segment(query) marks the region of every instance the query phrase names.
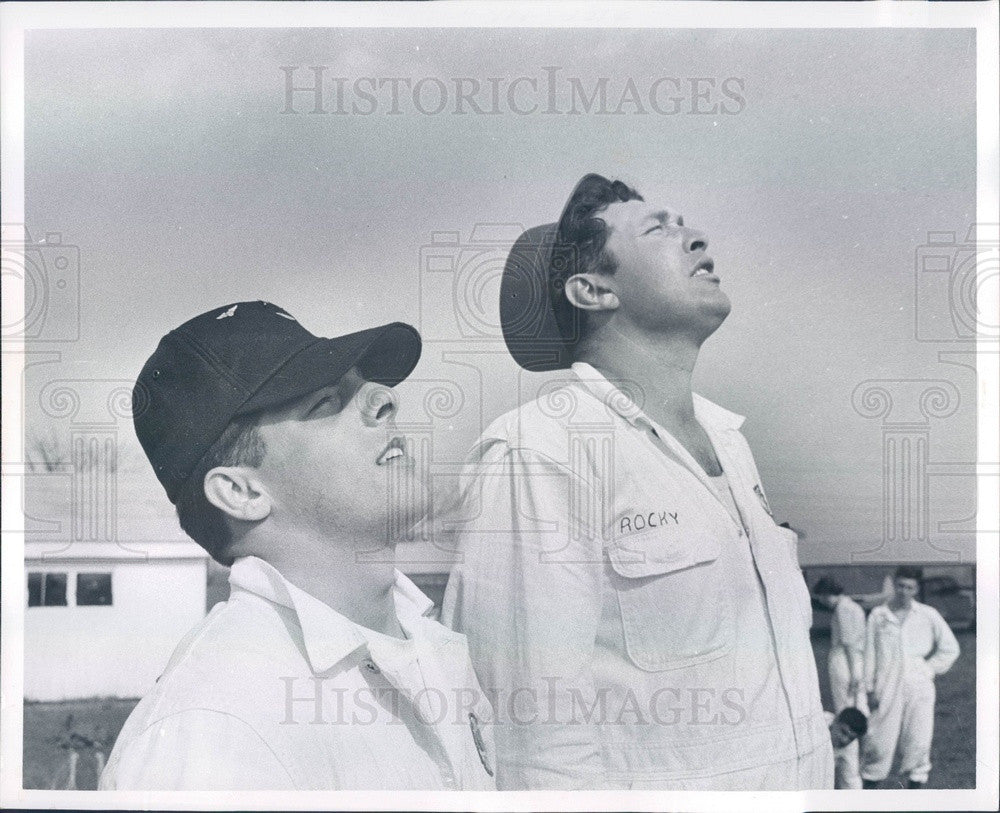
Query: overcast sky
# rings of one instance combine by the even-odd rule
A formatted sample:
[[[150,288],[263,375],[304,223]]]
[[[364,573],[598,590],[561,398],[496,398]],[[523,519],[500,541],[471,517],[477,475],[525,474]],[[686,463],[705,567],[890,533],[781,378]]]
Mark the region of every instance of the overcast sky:
[[[975,460],[975,381],[970,368],[939,361],[939,351],[959,349],[947,308],[948,274],[918,272],[917,257],[930,232],[955,232],[960,245],[975,217],[974,33],[963,30],[728,31],[462,30],[31,31],[25,48],[27,225],[34,238],[56,231],[80,251],[80,338],[46,346],[62,355],[29,373],[28,428],[60,423],[38,411],[39,393],[52,378],[131,381],[162,334],[199,312],[227,302],[261,298],[281,304],[316,334],[332,335],[399,318],[420,326],[427,344],[413,384],[403,385],[401,422],[429,422],[424,395],[440,386],[461,397],[433,421],[435,460],[444,468],[461,457],[487,422],[537,392],[543,377],[520,373],[498,339],[496,276],[516,229],[554,219],[574,182],[589,170],[623,179],[679,211],[709,237],[709,251],[733,304],[732,316],[705,346],[695,380],[699,392],[748,417],[744,425],[777,516],[804,530],[803,562],[891,559],[972,558],[973,477],[942,476],[943,464]],[[851,404],[855,387],[869,379],[891,379],[892,419],[928,427],[930,543],[882,544],[884,419],[862,416]],[[170,508],[147,466],[128,470],[120,510],[124,532],[140,535],[146,512],[168,517]],[[284,65],[298,86],[312,83],[311,66],[324,66],[323,113],[315,114],[313,94],[296,92],[288,114]],[[458,233],[452,250],[456,275],[428,266],[434,232]],[[919,395],[934,379],[949,393],[951,415],[925,418]],[[124,422],[125,460],[138,446]]]

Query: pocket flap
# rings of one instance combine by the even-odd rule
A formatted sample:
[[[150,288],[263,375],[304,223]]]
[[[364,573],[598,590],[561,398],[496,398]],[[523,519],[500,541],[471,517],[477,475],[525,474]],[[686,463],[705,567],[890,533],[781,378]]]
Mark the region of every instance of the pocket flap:
[[[715,536],[692,535],[688,536],[657,529],[619,539],[608,548],[608,555],[612,568],[620,575],[627,578],[643,578],[682,570],[696,565],[714,562],[721,552],[721,541]]]

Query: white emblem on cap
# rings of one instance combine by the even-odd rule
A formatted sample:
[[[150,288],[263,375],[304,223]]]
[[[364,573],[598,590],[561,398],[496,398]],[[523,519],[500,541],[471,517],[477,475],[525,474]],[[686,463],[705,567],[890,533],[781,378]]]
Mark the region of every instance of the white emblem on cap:
[[[227,310],[216,317],[217,321],[234,315],[237,309],[238,305],[234,305]]]

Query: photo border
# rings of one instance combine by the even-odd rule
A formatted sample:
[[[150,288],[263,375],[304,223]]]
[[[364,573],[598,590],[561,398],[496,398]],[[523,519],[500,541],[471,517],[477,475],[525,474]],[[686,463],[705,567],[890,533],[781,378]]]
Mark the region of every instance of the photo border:
[[[24,34],[31,29],[212,27],[223,28],[385,27],[580,28],[976,28],[977,36],[977,223],[989,224],[978,233],[980,256],[998,246],[998,52],[997,3],[993,2],[926,3],[877,1],[864,3],[680,2],[623,2],[610,5],[585,2],[314,3],[214,2],[198,3],[6,3],[0,6],[0,48],[2,52],[2,222],[24,223]],[[24,541],[9,529],[21,527],[22,484],[14,461],[22,460],[24,341],[3,341],[3,543],[0,549],[2,568],[2,694],[0,803],[8,807],[290,810],[337,808],[347,810],[656,810],[668,806],[688,810],[994,810],[998,804],[998,630],[1000,585],[997,531],[1000,506],[995,477],[979,476],[977,522],[977,760],[975,789],[724,793],[714,792],[377,792],[190,792],[35,791],[21,789],[23,718]],[[978,402],[978,463],[998,466],[998,349],[995,341],[977,340]],[[987,324],[998,324],[997,303],[978,303]]]

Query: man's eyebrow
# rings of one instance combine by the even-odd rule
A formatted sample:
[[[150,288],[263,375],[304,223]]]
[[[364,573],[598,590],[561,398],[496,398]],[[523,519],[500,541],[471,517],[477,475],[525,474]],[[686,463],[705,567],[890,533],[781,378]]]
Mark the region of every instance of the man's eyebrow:
[[[662,209],[649,214],[641,222],[641,226],[645,227],[647,225],[652,222],[662,224],[670,219],[671,214],[670,210]]]
[[[664,209],[657,212],[652,212],[639,221],[638,234],[645,234],[655,225],[663,225],[670,217],[670,213]]]
[[[684,220],[683,215],[678,211],[667,209],[662,209],[649,214],[642,222],[643,225],[654,222],[665,225],[672,220],[679,226],[683,226]]]

